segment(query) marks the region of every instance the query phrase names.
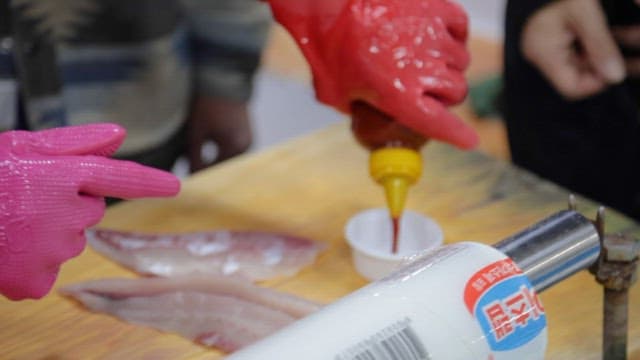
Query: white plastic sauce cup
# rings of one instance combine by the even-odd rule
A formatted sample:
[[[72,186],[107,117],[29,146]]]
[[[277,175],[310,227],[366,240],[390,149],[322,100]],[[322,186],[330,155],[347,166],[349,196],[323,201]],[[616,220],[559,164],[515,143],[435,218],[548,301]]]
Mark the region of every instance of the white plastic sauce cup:
[[[440,246],[443,242],[443,232],[436,222],[430,218],[412,211],[405,210],[400,221],[397,253],[392,253],[392,222],[387,209],[381,208],[376,208],[363,211],[352,217],[348,222],[345,228],[345,237],[352,250],[352,256],[355,268],[361,275],[370,280],[377,280],[392,272],[401,265],[413,258],[430,249]]]

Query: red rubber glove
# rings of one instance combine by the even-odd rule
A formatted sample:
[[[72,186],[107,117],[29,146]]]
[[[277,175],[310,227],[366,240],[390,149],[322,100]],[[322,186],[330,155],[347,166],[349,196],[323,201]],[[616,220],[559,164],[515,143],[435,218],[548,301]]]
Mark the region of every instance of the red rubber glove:
[[[120,146],[126,134],[124,128],[106,123],[46,130],[37,132],[11,131],[0,134],[0,292],[11,299],[39,298],[48,293],[54,283],[61,264],[67,260],[80,254],[85,245],[84,229],[99,222],[105,211],[104,196],[127,198],[175,195],[179,190],[179,180],[171,174],[127,161],[120,161],[106,158]]]
[[[269,0],[274,16],[292,34],[311,66],[316,94],[319,100],[348,113],[352,102],[362,100],[394,118],[399,122],[425,136],[448,142],[462,148],[470,148],[477,145],[478,139],[475,132],[445,107],[461,102],[466,97],[467,87],[463,72],[469,64],[469,55],[465,47],[467,35],[467,17],[461,7],[447,0]]]

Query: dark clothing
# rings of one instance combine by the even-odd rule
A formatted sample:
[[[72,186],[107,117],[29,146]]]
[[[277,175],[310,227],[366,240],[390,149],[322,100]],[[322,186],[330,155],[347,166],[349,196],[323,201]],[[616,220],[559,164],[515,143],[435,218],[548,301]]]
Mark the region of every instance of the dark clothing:
[[[584,100],[572,102],[563,98],[534,66],[525,60],[520,50],[522,27],[531,14],[550,0],[510,0],[507,5],[505,41],[505,117],[512,157],[514,163],[567,188],[625,213],[640,221],[640,124],[638,106],[639,93],[633,81],[629,80],[622,84],[611,87],[597,95]],[[611,23],[616,21],[609,12]]]

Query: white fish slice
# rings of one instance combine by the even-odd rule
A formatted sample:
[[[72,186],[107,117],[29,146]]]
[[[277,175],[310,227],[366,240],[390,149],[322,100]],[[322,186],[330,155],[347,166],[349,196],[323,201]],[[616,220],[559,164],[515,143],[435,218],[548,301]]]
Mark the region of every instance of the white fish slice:
[[[320,243],[299,237],[271,233],[243,231],[220,231],[174,234],[148,234],[101,229],[88,229],[86,235],[89,243],[96,251],[125,266],[139,273],[160,276],[175,276],[193,273],[218,274],[227,275],[237,274],[254,281],[294,275],[303,267],[313,263],[317,254],[323,247]]]
[[[221,276],[190,275],[172,278],[109,279],[85,282],[64,288],[60,292],[77,300],[90,310],[109,314],[131,323],[148,326],[161,330],[178,333],[185,337],[205,345],[219,348],[224,351],[231,352],[267,336],[298,319],[318,310],[321,305],[290,295],[257,286],[242,278]]]

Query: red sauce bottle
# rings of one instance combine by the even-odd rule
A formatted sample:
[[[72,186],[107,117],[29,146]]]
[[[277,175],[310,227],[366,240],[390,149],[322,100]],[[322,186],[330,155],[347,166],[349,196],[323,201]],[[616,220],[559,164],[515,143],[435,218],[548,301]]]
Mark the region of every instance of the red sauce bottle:
[[[409,187],[416,182],[422,172],[422,161],[419,150],[428,141],[423,136],[397,122],[391,117],[364,102],[354,102],[351,106],[352,132],[360,144],[371,151],[369,166],[372,178],[384,188],[386,197],[387,205],[393,225],[393,237],[391,252],[396,254],[398,247],[399,221],[403,212]]]

